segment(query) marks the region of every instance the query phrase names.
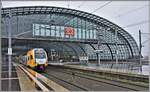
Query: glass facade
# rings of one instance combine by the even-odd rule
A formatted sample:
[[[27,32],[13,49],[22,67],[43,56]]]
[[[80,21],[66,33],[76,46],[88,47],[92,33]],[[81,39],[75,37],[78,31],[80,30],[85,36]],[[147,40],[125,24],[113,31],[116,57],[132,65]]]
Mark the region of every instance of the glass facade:
[[[84,55],[88,55],[90,59],[95,59],[98,57],[97,56],[94,52],[95,49],[101,49],[104,53],[101,53],[101,59],[107,59],[105,60],[115,59],[116,51],[117,48],[118,50],[118,59],[128,59],[136,57],[140,56],[139,55],[139,50],[137,45],[135,41],[131,35],[123,29],[120,27],[105,19],[98,16],[92,15],[92,14],[80,11],[68,9],[58,7],[52,8],[54,7],[46,7],[46,8],[38,6],[38,8],[36,7],[16,7],[11,9],[13,13],[13,17],[11,19],[12,24],[11,25],[12,37],[17,38],[24,38],[22,39],[30,38],[38,40],[38,38],[48,41],[52,41],[55,42],[55,40],[59,41],[59,42],[63,42],[63,44],[69,44],[68,48],[64,50],[70,50],[66,53],[69,53],[76,52],[76,55],[82,56],[84,52]],[[8,36],[8,24],[9,19],[7,15],[9,11],[10,7],[2,10],[2,38],[7,38]],[[65,30],[67,27],[71,27],[74,29],[74,33],[75,33],[73,36],[65,35]],[[57,45],[53,48],[51,49],[58,49],[63,46],[65,46],[61,44],[58,48],[55,47],[58,46],[58,42],[57,44]],[[98,48],[98,46],[97,41],[101,42],[101,44],[100,48]],[[52,47],[51,42],[47,43],[48,45],[49,43],[48,48]],[[116,38],[115,32],[117,30],[117,36]],[[47,46],[45,45],[40,45],[43,46]],[[116,43],[118,44],[116,47]],[[64,55],[66,52],[63,53]],[[48,39],[53,39],[51,40]]]

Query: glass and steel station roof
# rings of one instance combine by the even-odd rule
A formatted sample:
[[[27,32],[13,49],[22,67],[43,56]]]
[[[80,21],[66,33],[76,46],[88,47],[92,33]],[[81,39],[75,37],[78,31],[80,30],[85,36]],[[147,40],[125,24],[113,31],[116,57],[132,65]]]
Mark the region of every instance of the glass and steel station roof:
[[[74,42],[78,41],[77,43],[83,42],[80,44],[81,48],[84,52],[88,54],[90,50],[86,50],[89,48],[94,52],[95,49],[100,49],[104,50],[103,55],[103,59],[115,59],[116,48],[117,48],[118,49],[118,53],[119,59],[123,59],[136,58],[139,56],[139,50],[136,42],[132,36],[126,31],[122,28],[108,20],[99,16],[82,11],[66,8],[59,7],[43,6],[27,6],[25,7],[18,7],[2,8],[2,30],[3,38],[7,38],[8,34],[7,28],[8,26],[9,16],[10,10],[12,15],[11,21],[12,23],[12,36],[14,39],[25,38],[23,39],[35,38],[35,36],[31,35],[33,30],[33,24],[45,25],[45,27],[44,31],[42,31],[46,33],[49,30],[49,32],[55,32],[56,34],[53,35],[54,36],[52,39],[51,35],[48,35],[45,39],[45,35],[38,37],[47,40],[49,39],[64,40],[66,41],[66,38],[64,36],[59,37],[58,38],[57,33],[60,34],[60,36],[63,30],[64,29],[61,29],[69,26],[74,28],[77,35],[76,37],[67,38],[69,40],[67,40],[70,45],[70,46],[76,53],[80,54],[80,50],[79,53],[77,52],[78,45],[72,45],[69,42]],[[46,25],[48,25],[51,27],[54,26],[54,30],[46,28]],[[96,38],[91,38],[89,34],[93,34],[95,33]],[[98,48],[98,42],[102,42],[100,48]],[[115,36],[115,32],[117,32],[117,37]],[[20,36],[16,36],[19,34],[24,34]],[[40,30],[41,33],[41,29],[36,29]],[[116,43],[117,43],[117,47],[116,47]]]

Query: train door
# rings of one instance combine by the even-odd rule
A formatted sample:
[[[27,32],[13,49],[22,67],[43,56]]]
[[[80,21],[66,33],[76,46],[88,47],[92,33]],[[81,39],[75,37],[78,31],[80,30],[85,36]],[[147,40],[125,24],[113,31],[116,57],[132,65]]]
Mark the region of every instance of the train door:
[[[29,51],[27,54],[28,62],[27,60],[27,65],[31,67],[34,67],[35,65],[33,53],[33,51]]]

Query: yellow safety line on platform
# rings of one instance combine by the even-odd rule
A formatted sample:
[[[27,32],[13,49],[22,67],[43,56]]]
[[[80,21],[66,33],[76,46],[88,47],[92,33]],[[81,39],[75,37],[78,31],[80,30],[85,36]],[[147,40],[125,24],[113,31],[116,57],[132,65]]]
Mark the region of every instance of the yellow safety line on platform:
[[[27,73],[34,82],[44,91],[49,91],[49,89],[48,89],[40,82],[31,74],[21,66],[19,65],[22,70],[23,68],[23,71]]]
[[[1,80],[5,80],[14,79],[18,79],[18,77],[13,77],[15,78],[1,78]]]
[[[58,84],[44,76],[36,72],[36,77],[39,78],[45,83],[51,87],[54,91],[59,92],[71,92],[69,90]],[[36,71],[31,70],[33,69],[28,69],[29,71],[34,72]]]
[[[18,67],[16,68],[18,69],[16,69],[19,80],[19,84],[20,84],[21,91],[33,91],[31,92],[36,91],[37,91],[37,88],[36,90],[35,85],[29,78],[25,73],[23,70]],[[29,86],[29,84],[30,84],[30,85]]]

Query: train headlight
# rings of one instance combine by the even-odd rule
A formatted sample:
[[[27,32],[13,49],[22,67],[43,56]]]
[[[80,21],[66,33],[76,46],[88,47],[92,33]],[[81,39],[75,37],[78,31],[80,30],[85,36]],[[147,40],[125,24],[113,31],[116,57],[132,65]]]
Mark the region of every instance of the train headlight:
[[[46,64],[48,64],[48,61],[46,61]]]

